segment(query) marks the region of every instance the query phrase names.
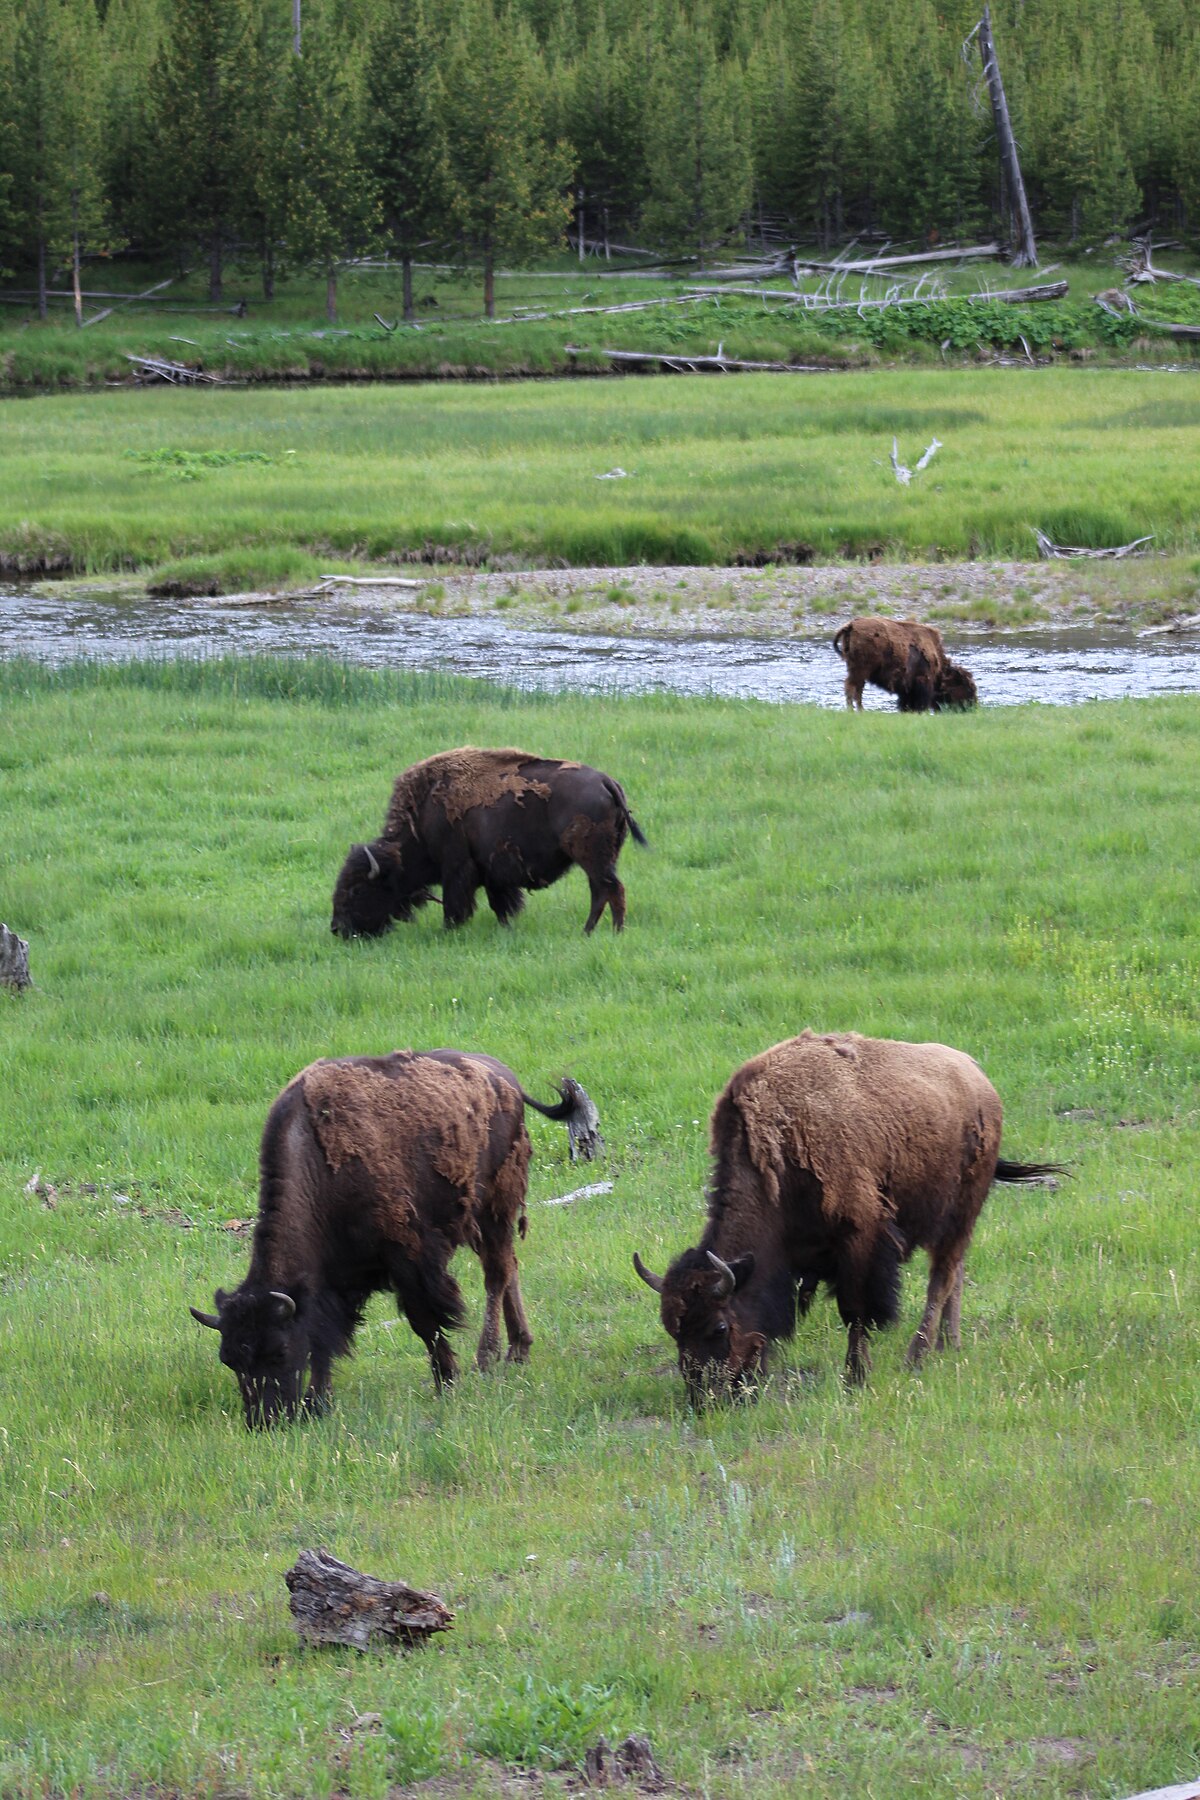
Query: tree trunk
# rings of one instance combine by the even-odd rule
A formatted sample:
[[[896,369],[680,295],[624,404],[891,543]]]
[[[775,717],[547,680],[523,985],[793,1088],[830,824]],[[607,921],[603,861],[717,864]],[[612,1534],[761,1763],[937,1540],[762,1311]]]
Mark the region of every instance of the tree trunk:
[[[37,245],[37,278],[38,316],[44,321],[48,316],[47,280],[46,271],[46,245],[44,237],[39,234]]]
[[[263,297],[266,302],[274,300],[275,284],[275,267],[274,244],[268,233],[264,238],[261,270]]]
[[[1037,266],[1038,259],[1036,243],[1004,90],[991,31],[990,6],[985,4],[979,29],[981,58],[989,90],[1002,165],[1007,183],[1016,250],[1012,260],[1015,267]]]
[[[77,216],[77,203],[73,200],[74,221],[72,239],[72,272],[74,305],[77,329],[83,327],[83,315],[80,268],[80,252]]]
[[[495,318],[494,261],[494,255],[490,245],[484,250],[484,295],[485,315],[490,319]]]
[[[0,924],[0,984],[18,992],[31,985],[28,957],[28,943],[8,928],[6,924]]]
[[[218,305],[223,297],[221,224],[218,220],[213,226],[210,238],[209,261],[209,303]]]
[[[411,254],[406,251],[401,254],[402,274],[402,292],[403,317],[406,323],[414,323],[415,313],[413,286],[413,264]]]
[[[298,1632],[308,1643],[347,1645],[360,1650],[385,1642],[408,1648],[427,1639],[430,1634],[451,1628],[454,1614],[437,1595],[415,1589],[401,1581],[387,1582],[355,1570],[322,1549],[302,1551],[294,1567],[284,1577],[290,1592],[290,1607]]]
[[[328,321],[332,323],[336,321],[337,315],[337,275],[335,265],[330,265],[326,272],[326,316]]]

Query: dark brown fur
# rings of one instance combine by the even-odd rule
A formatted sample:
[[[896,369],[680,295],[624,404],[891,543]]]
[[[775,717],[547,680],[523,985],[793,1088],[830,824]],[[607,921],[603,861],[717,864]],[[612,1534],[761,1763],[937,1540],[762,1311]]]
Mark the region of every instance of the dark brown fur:
[[[716,1102],[709,1129],[713,1168],[707,1226],[698,1246],[678,1256],[663,1279],[649,1274],[635,1257],[639,1274],[660,1293],[663,1324],[678,1346],[680,1366],[695,1401],[713,1387],[747,1382],[766,1369],[769,1342],[789,1335],[822,1281],[831,1287],[849,1333],[847,1379],[860,1383],[869,1369],[868,1333],[897,1317],[900,1266],[918,1245],[929,1253],[931,1268],[925,1312],[907,1353],[915,1365],[934,1342],[958,1344],[964,1257],[992,1180],[1033,1180],[1052,1166],[997,1163],[1003,1111],[995,1090],[969,1055],[939,1044],[914,1044],[806,1031],[739,1067]]]
[[[862,710],[863,687],[870,682],[897,697],[900,711],[925,711],[976,704],[976,686],[968,671],[948,659],[938,629],[910,619],[902,621],[872,617],[859,617],[840,628],[831,642],[848,667],[844,685],[847,707]]]
[[[577,864],[588,877],[592,903],[584,930],[591,933],[607,904],[616,931],[625,923],[625,890],[617,875],[617,860],[628,831],[640,845],[646,841],[629,811],[623,790],[613,778],[583,764],[541,759],[515,749],[489,750],[466,747],[437,755],[404,771],[396,781],[381,838],[351,848],[335,885],[331,929],[342,936],[379,934],[395,920],[408,921],[439,885],[446,927],[458,926],[472,916],[481,886],[496,917],[505,925],[523,908],[525,892],[547,887]]]
[[[407,1050],[381,1056],[318,1061],[299,1073],[275,1100],[264,1128],[260,1156],[260,1202],[249,1271],[234,1294],[217,1291],[215,1316],[191,1309],[197,1320],[221,1331],[221,1358],[238,1376],[248,1425],[266,1425],[328,1404],[333,1358],[348,1353],[369,1295],[390,1288],[413,1330],[426,1344],[438,1388],[456,1376],[456,1359],[445,1332],[463,1321],[463,1297],[447,1266],[460,1244],[475,1250],[483,1267],[487,1309],[475,1361],[484,1369],[499,1356],[501,1312],[507,1332],[509,1361],[525,1361],[532,1341],[519,1287],[514,1231],[524,1235],[529,1140],[523,1119],[526,1102],[552,1118],[570,1118],[575,1101],[549,1108],[525,1095],[513,1071],[489,1056],[442,1050],[419,1053]]]

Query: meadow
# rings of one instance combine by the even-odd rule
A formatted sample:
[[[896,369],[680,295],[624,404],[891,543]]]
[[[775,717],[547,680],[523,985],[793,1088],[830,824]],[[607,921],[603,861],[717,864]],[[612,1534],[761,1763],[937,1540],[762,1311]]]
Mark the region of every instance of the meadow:
[[[1200,391],[1182,376],[1088,367],[1083,369],[911,369],[835,375],[304,388],[116,391],[15,401],[5,407],[0,479],[0,571],[135,571],[205,581],[220,591],[303,584],[329,566],[424,561],[523,568],[533,565],[726,564],[740,560],[1031,558],[1036,525],[1059,544],[1113,546],[1153,533],[1154,550],[1193,558],[1200,547]],[[926,470],[902,488],[889,465],[894,439],[910,467],[936,436],[942,446]]]
[[[0,1791],[7,1795],[431,1796],[565,1791],[589,1744],[646,1731],[673,1791],[699,1795],[1119,1795],[1193,1777],[1200,1761],[1195,1692],[1200,1599],[1193,1503],[1200,1481],[1200,1267],[1193,1219],[1200,1022],[1194,832],[1200,705],[1192,699],[921,717],[694,701],[553,698],[321,664],[252,662],[45,669],[0,662],[0,915],[29,939],[36,987],[0,998]],[[570,1072],[598,1102],[610,1152],[603,1170],[570,1168],[562,1130],[536,1117],[522,1283],[535,1336],[532,1358],[435,1398],[422,1347],[377,1297],[324,1420],[275,1434],[247,1434],[233,1381],[186,1310],[245,1272],[258,1134],[277,1089],[312,1057],[445,1043],[499,1054],[539,1097]],[[1059,1191],[999,1189],[985,1206],[968,1266],[963,1348],[912,1376],[901,1357],[924,1291],[922,1256],[908,1270],[901,1327],[878,1341],[868,1389],[843,1390],[844,1335],[831,1305],[814,1308],[757,1403],[691,1414],[652,1300],[629,1266],[634,1248],[656,1269],[699,1234],[711,1100],[742,1059],[807,1025],[953,1043],[977,1056],[1006,1101],[1005,1154],[1070,1163]],[[393,774],[412,759],[461,741],[516,744],[589,761],[622,779],[651,849],[623,852],[629,928],[584,939],[581,877],[534,897],[507,933],[485,912],[455,935],[427,914],[379,941],[343,944],[329,935],[328,894],[347,844],[378,827]],[[454,1631],[414,1655],[301,1652],[289,1622],[283,1572],[315,1543],[363,1569],[437,1590],[456,1611]],[[477,1332],[482,1283],[464,1251],[457,1268]],[[542,1204],[599,1174],[614,1189],[562,1207]],[[194,398],[173,395],[172,431]]]

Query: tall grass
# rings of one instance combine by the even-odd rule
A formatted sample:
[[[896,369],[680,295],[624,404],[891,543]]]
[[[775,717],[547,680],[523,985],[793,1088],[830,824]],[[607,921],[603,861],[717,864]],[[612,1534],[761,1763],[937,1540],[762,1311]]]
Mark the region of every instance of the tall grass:
[[[785,556],[1031,556],[1035,524],[1058,541],[1103,547],[1153,533],[1157,550],[1193,551],[1200,542],[1200,396],[1170,377],[1123,371],[908,371],[780,380],[754,376],[718,382],[560,382],[503,387],[108,393],[12,404],[5,413],[7,453],[0,468],[0,559],[11,568],[63,565],[90,573],[209,557],[231,585],[245,584],[259,558],[269,576],[292,556],[296,571],[319,572],[321,558],[388,560],[427,557],[618,566],[631,563],[722,563],[786,548]],[[935,435],[944,447],[910,488],[897,485],[888,462],[894,438],[911,463]],[[190,452],[186,481],[154,452]],[[261,451],[270,461],[217,460]],[[597,480],[618,465],[627,479]]]
[[[153,1787],[191,1794],[374,1796],[436,1776],[450,1792],[497,1792],[499,1764],[542,1770],[552,1792],[594,1739],[644,1729],[674,1782],[715,1795],[1130,1792],[1192,1775],[1198,1755],[1192,1678],[1200,1597],[1191,1514],[1200,1472],[1200,1278],[1193,1205],[1200,1015],[1192,821],[1200,757],[1200,711],[1190,699],[930,718],[686,701],[516,697],[466,683],[312,665],[235,663],[54,671],[0,664],[0,916],[30,940],[35,988],[0,1000],[5,1072],[0,1094],[0,1791],[109,1797]],[[536,1339],[532,1360],[435,1400],[422,1351],[382,1298],[373,1302],[328,1420],[280,1434],[247,1435],[233,1383],[186,1309],[245,1270],[258,1132],[274,1092],[306,1060],[397,1045],[459,1044],[500,1054],[539,1095],[564,1071],[581,1078],[601,1107],[613,1192],[555,1208],[540,1203],[581,1183],[558,1129],[536,1118],[523,1281]],[[698,1232],[710,1101],[738,1061],[806,1024],[952,1042],[977,1055],[1005,1098],[1007,1154],[1068,1159],[1075,1177],[1057,1193],[997,1191],[985,1209],[970,1260],[963,1349],[915,1378],[901,1368],[903,1329],[882,1341],[866,1393],[841,1390],[844,1336],[831,1307],[816,1308],[758,1404],[692,1416],[632,1249],[658,1267]],[[426,917],[378,942],[344,945],[328,934],[328,892],[347,843],[379,823],[392,775],[409,760],[460,741],[518,743],[591,761],[621,778],[652,849],[624,851],[629,929],[584,940],[580,878],[535,896],[508,933],[485,913],[456,935]],[[300,1548],[320,1542],[360,1567],[438,1589],[458,1613],[448,1638],[415,1656],[302,1653],[290,1632],[282,1576]],[[459,1272],[477,1324],[481,1283],[463,1255]],[[917,1315],[922,1270],[906,1278],[906,1323]]]

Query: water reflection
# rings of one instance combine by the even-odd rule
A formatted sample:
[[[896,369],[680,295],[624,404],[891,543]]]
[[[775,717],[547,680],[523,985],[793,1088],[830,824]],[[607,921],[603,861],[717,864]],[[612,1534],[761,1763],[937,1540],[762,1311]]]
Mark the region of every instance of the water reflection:
[[[446,670],[523,687],[613,693],[659,691],[841,706],[843,666],[829,646],[832,623],[817,634],[789,639],[621,637],[544,628],[520,631],[498,618],[437,618],[372,604],[326,598],[251,606],[220,601],[161,601],[100,594],[40,595],[0,588],[0,642],[6,655],[26,654],[54,664],[82,656],[104,660],[239,653],[321,654],[372,666]],[[1200,632],[1140,638],[1129,629],[1073,628],[1004,634],[954,633],[955,653],[976,676],[983,704],[1008,705],[1034,701],[1051,704],[1200,691]],[[868,688],[867,707],[891,707],[891,698]]]

